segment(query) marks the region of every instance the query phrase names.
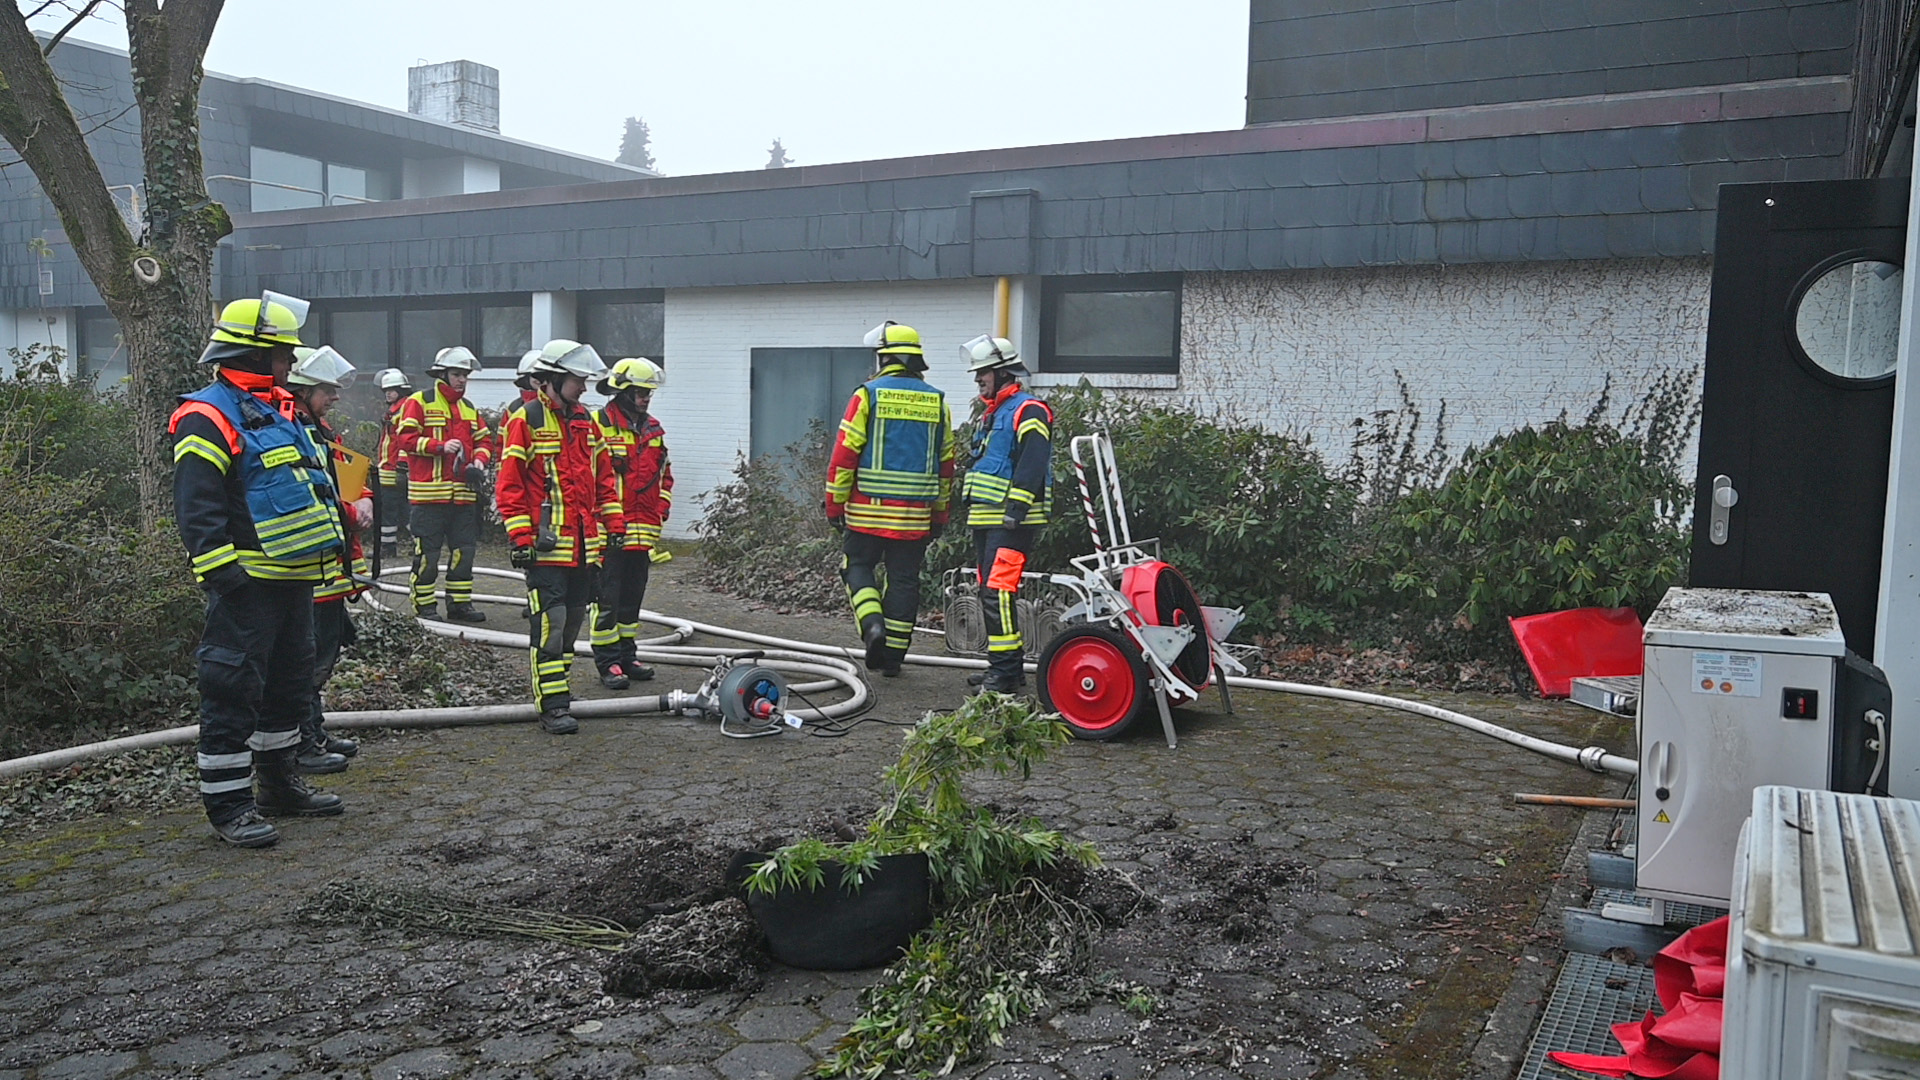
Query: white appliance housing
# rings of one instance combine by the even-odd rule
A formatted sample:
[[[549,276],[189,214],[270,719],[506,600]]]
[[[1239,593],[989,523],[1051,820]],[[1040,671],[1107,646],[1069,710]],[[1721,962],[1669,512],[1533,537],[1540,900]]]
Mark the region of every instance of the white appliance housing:
[[[1671,588],[1644,626],[1645,659],[1638,725],[1640,755],[1635,891],[1654,900],[1727,906],[1735,846],[1755,788],[1769,784],[1822,789],[1830,787],[1837,675],[1846,647],[1831,598],[1821,593]]]
[[[1733,1080],[1914,1080],[1920,1077],[1920,802],[1767,785],[1753,792],[1750,821],[1741,835],[1730,924],[1721,1075]]]

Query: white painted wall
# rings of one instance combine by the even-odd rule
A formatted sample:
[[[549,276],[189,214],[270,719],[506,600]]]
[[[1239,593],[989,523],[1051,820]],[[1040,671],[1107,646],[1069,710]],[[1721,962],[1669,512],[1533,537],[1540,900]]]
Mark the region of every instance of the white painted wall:
[[[72,372],[72,362],[77,346],[77,323],[71,308],[0,310],[0,359],[6,359],[6,349],[24,349],[34,343],[56,346],[65,351],[68,359],[68,374]],[[0,375],[12,373],[10,364]]]
[[[1891,763],[1887,776],[1888,793],[1897,798],[1920,799],[1920,380],[1912,377],[1920,350],[1920,272],[1903,274],[1895,398],[1877,619],[1874,662],[1887,674],[1893,694],[1893,733],[1890,740]],[[1910,197],[1905,266],[1920,267],[1920,189]],[[1920,166],[1920,143],[1915,144],[1915,163]]]
[[[995,282],[990,278],[940,282],[670,290],[665,295],[665,354],[669,359],[668,382],[653,400],[653,411],[666,429],[676,480],[675,514],[666,533],[684,538],[701,513],[700,495],[729,480],[738,454],[746,452],[750,441],[749,388],[751,349],[758,347],[858,347],[867,330],[889,318],[916,328],[922,336],[930,366],[929,379],[945,392],[957,419],[966,415],[973,387],[958,354],[961,343],[992,328]]]
[[[433,197],[500,190],[499,167],[497,162],[461,156],[422,159],[407,158],[402,161],[401,199]]]
[[[1455,454],[1498,434],[1567,414],[1577,420],[1588,412],[1611,375],[1614,411],[1639,399],[1660,375],[1674,371],[1691,372],[1697,397],[1704,357],[1711,261],[1692,259],[1549,262],[1187,275],[1183,294],[1180,374],[1152,381],[1178,387],[1141,392],[1179,400],[1200,412],[1307,436],[1336,464],[1349,458],[1353,419],[1402,406],[1395,372],[1406,380],[1429,439],[1442,401],[1446,404],[1446,442]]]

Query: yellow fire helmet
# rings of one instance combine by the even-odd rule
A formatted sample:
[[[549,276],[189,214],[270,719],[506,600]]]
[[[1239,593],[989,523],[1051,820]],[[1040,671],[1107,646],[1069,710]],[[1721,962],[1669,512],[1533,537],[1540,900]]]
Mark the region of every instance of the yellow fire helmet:
[[[627,390],[642,389],[651,392],[661,388],[665,381],[665,373],[655,362],[643,357],[628,357],[616,362],[606,377],[599,382],[596,388],[600,394],[610,396]]]
[[[867,333],[863,341],[864,345],[875,350],[879,355],[900,355],[923,356],[924,352],[919,333],[911,327],[888,320]]]
[[[210,345],[238,346],[242,348],[269,349],[279,345],[300,346],[298,331],[306,321],[310,306],[305,300],[268,290],[259,298],[232,301],[223,308],[210,336]],[[210,348],[202,360],[208,363],[232,355],[231,350],[218,350]]]

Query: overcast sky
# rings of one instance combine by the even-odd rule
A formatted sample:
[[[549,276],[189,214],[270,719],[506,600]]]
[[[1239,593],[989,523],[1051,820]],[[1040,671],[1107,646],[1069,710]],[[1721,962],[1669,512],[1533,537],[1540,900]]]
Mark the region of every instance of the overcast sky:
[[[406,68],[422,62],[469,59],[500,69],[503,135],[607,159],[615,157],[625,117],[637,114],[649,123],[657,166],[671,176],[761,168],[776,135],[799,165],[966,150],[1235,128],[1243,125],[1248,0],[971,0],[963,4],[916,0],[601,0],[467,0],[229,0],[206,59],[207,70],[237,77],[257,77],[398,109],[406,108]],[[74,35],[125,48],[125,35],[115,12]],[[34,27],[56,29],[60,22],[43,16]]]

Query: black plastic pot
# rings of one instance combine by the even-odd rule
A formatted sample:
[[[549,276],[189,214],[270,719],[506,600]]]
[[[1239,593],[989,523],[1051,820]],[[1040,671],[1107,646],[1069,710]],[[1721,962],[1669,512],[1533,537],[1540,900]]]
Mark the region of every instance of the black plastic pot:
[[[880,857],[877,868],[856,891],[840,887],[842,868],[837,864],[825,864],[825,882],[819,889],[783,887],[770,894],[748,893],[748,906],[767,938],[770,951],[777,960],[792,967],[819,970],[848,970],[879,967],[900,957],[913,935],[931,923],[929,863],[924,853]]]

